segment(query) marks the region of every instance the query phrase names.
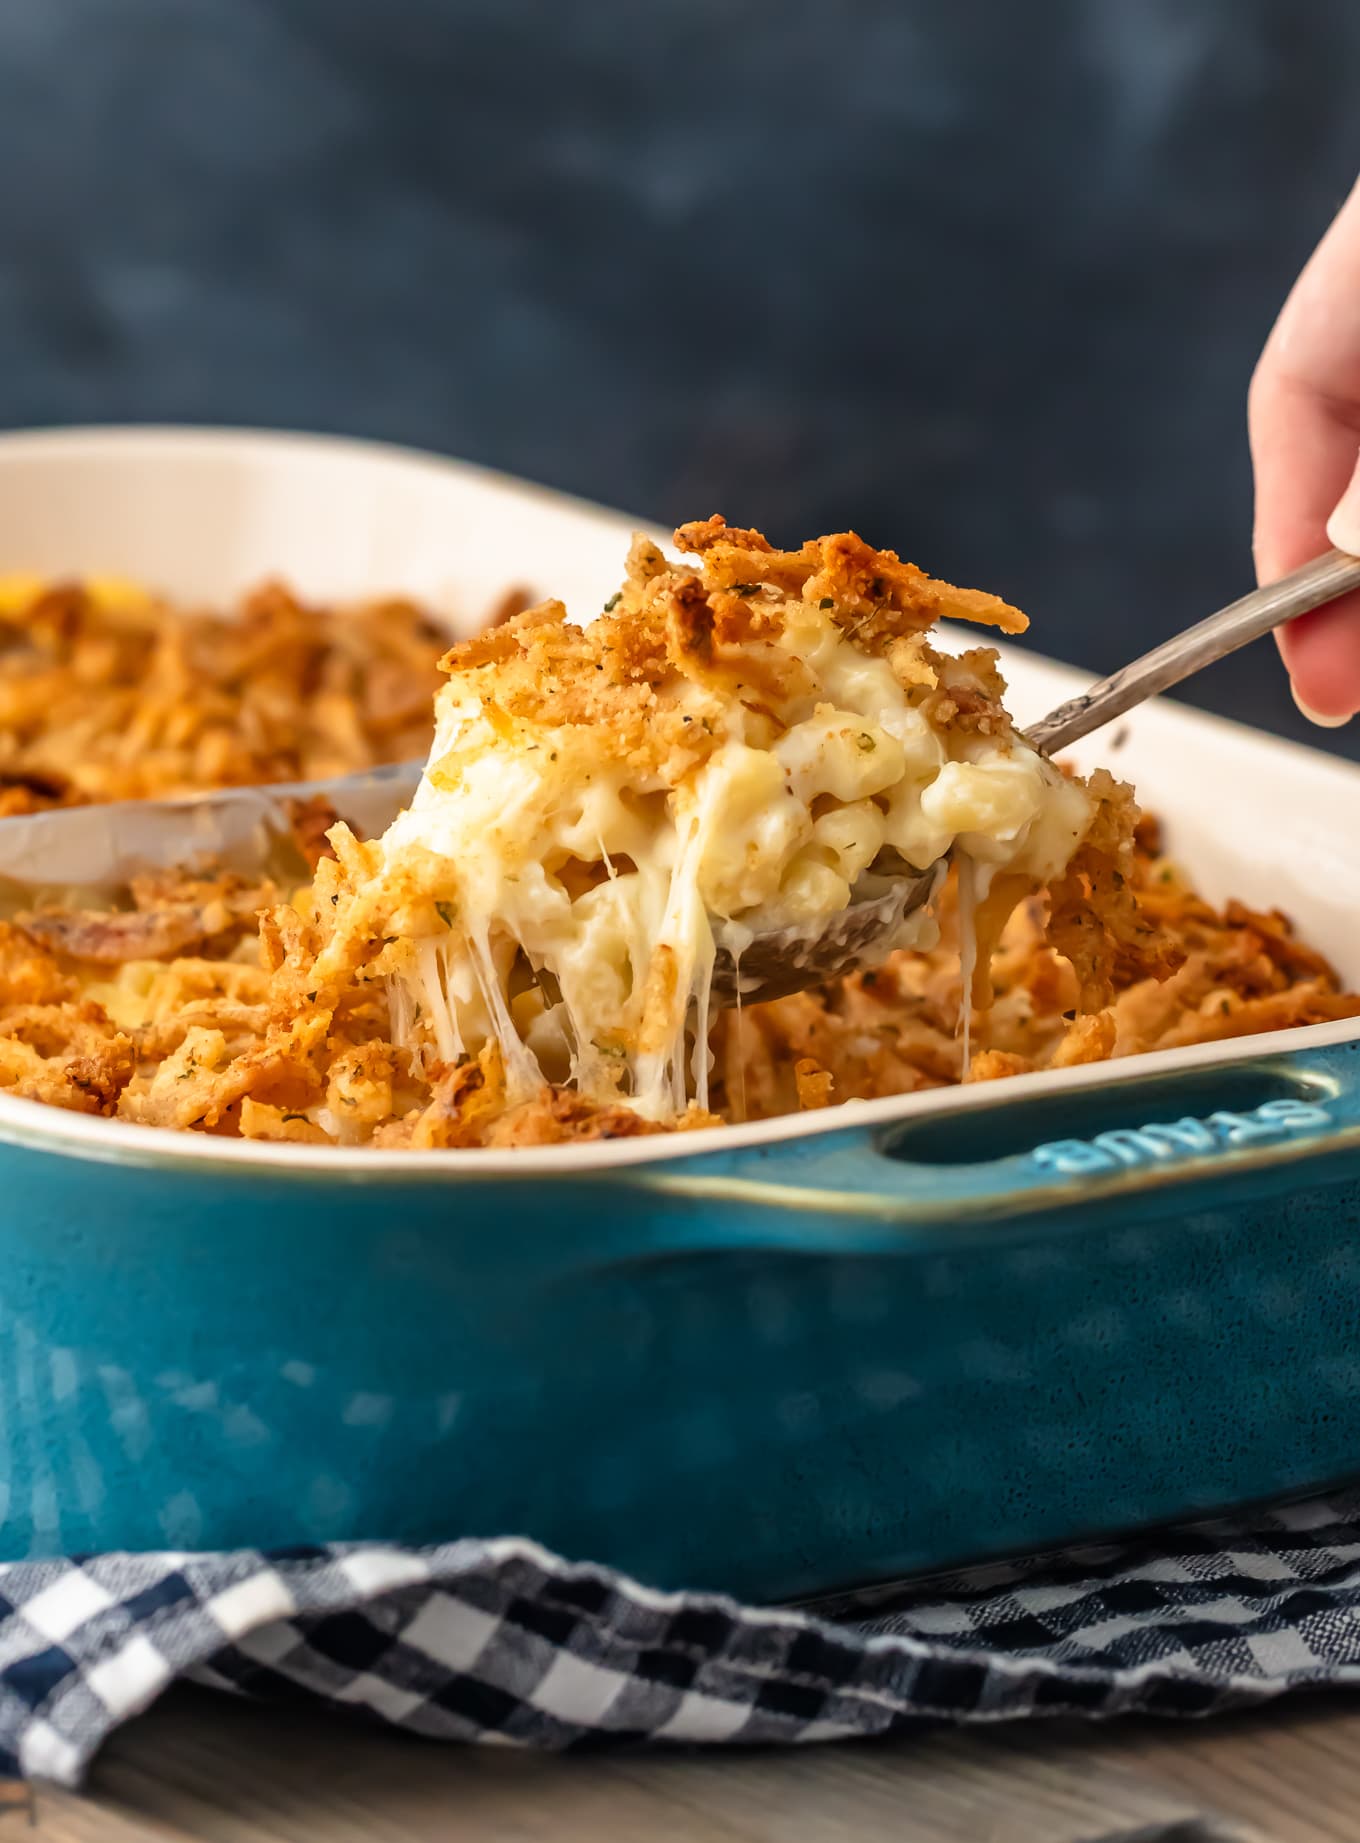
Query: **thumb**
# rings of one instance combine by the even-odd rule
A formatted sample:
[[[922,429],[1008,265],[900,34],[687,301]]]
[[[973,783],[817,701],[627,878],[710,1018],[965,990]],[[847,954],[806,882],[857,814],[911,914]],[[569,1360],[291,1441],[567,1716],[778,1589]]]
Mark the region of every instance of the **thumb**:
[[[1335,547],[1354,555],[1360,555],[1360,460],[1344,493],[1329,517],[1326,528],[1329,541]]]
[[[1360,599],[1352,595],[1292,622],[1277,636],[1290,674],[1294,700],[1305,716],[1320,727],[1339,728],[1360,705]],[[1325,533],[1332,546],[1360,557],[1360,461],[1328,520]]]

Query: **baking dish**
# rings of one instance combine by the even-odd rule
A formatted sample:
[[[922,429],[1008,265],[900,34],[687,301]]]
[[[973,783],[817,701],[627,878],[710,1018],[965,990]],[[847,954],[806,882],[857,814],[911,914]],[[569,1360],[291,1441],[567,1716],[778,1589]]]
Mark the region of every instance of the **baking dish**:
[[[679,1138],[499,1152],[380,1153],[175,1136],[0,1099],[0,1556],[521,1533],[666,1585],[720,1587],[753,1599],[801,1596],[1316,1487],[1360,1472],[1360,1027],[1351,1022]],[[217,432],[111,431],[0,438],[0,570],[114,571],[184,596],[222,598],[273,572],[314,596],[408,590],[455,614],[485,604],[510,577],[589,610],[611,590],[630,521],[452,464],[339,442]],[[1360,770],[1167,704],[1145,709],[1079,753],[1131,777],[1207,895],[1281,901],[1351,982],[1360,980]],[[1004,649],[1016,716],[1033,717],[1081,685],[1082,674]]]

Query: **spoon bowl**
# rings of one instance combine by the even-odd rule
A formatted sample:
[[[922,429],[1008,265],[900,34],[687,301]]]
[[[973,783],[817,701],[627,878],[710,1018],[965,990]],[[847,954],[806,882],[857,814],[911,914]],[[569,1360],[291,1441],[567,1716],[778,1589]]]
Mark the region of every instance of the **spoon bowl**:
[[[710,989],[712,1003],[719,1008],[742,1003],[760,1003],[831,981],[850,970],[878,965],[897,947],[913,945],[919,915],[935,900],[947,872],[947,859],[941,859],[924,871],[891,876],[864,874],[855,885],[855,899],[826,922],[789,926],[752,935],[734,924],[719,924],[715,930],[718,949]]]

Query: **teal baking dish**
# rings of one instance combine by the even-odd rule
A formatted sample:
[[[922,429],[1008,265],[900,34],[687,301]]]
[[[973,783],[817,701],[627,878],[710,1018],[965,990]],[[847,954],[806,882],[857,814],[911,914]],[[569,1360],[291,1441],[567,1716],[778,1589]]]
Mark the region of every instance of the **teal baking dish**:
[[[411,1154],[223,1142],[73,1116],[0,1094],[0,1559],[115,1549],[190,1549],[521,1534],[666,1586],[720,1587],[754,1600],[799,1597],[1326,1485],[1360,1472],[1360,1031],[1346,1023],[676,1139],[498,1152]],[[149,580],[177,595],[225,594],[278,571],[316,595],[406,589],[468,610],[502,586],[503,560],[444,578],[446,564],[517,538],[525,576],[592,606],[618,565],[621,520],[447,463],[302,438],[158,431],[0,438],[0,569],[99,569]],[[1208,894],[1283,899],[1309,938],[1357,980],[1357,771],[1168,705],[1137,712],[1114,747]],[[1009,651],[1004,659],[1022,717],[1067,696],[1081,675]]]
[[[719,1587],[752,1599],[798,1596],[1323,1485],[1360,1467],[1360,1046],[1342,1042],[1224,1065],[1189,1056],[1181,1071],[1048,1087],[1025,1077],[983,1106],[840,1126],[642,1158],[626,1142],[591,1150],[449,1155],[449,1171],[307,1161],[168,1154],[155,1131],[53,1132],[34,1104],[10,1103],[0,1124],[3,1272],[0,1282],[0,1491],[5,1555],[525,1533],[564,1553],[618,1565],[657,1585]]]

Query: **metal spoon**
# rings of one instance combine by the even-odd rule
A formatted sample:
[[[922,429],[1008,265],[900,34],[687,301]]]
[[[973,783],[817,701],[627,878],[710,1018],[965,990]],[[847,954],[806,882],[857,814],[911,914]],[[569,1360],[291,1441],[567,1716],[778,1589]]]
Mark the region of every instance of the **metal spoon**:
[[[1027,741],[1046,755],[1077,741],[1138,705],[1296,617],[1360,587],[1360,558],[1334,549],[1277,582],[1258,589],[1169,640],[1057,708],[1025,732]],[[757,1003],[835,979],[853,970],[881,963],[903,940],[908,920],[934,897],[947,869],[943,860],[921,873],[893,881],[886,893],[879,878],[818,932],[795,927],[760,933],[735,957],[720,945],[711,991],[716,1004]]]
[[[141,871],[185,866],[209,857],[232,867],[257,872],[267,860],[274,842],[290,834],[289,805],[321,796],[364,837],[380,834],[416,791],[424,765],[418,762],[392,765],[329,779],[230,789],[155,800],[96,804],[0,818],[0,882],[33,888],[76,889],[120,885]]]

